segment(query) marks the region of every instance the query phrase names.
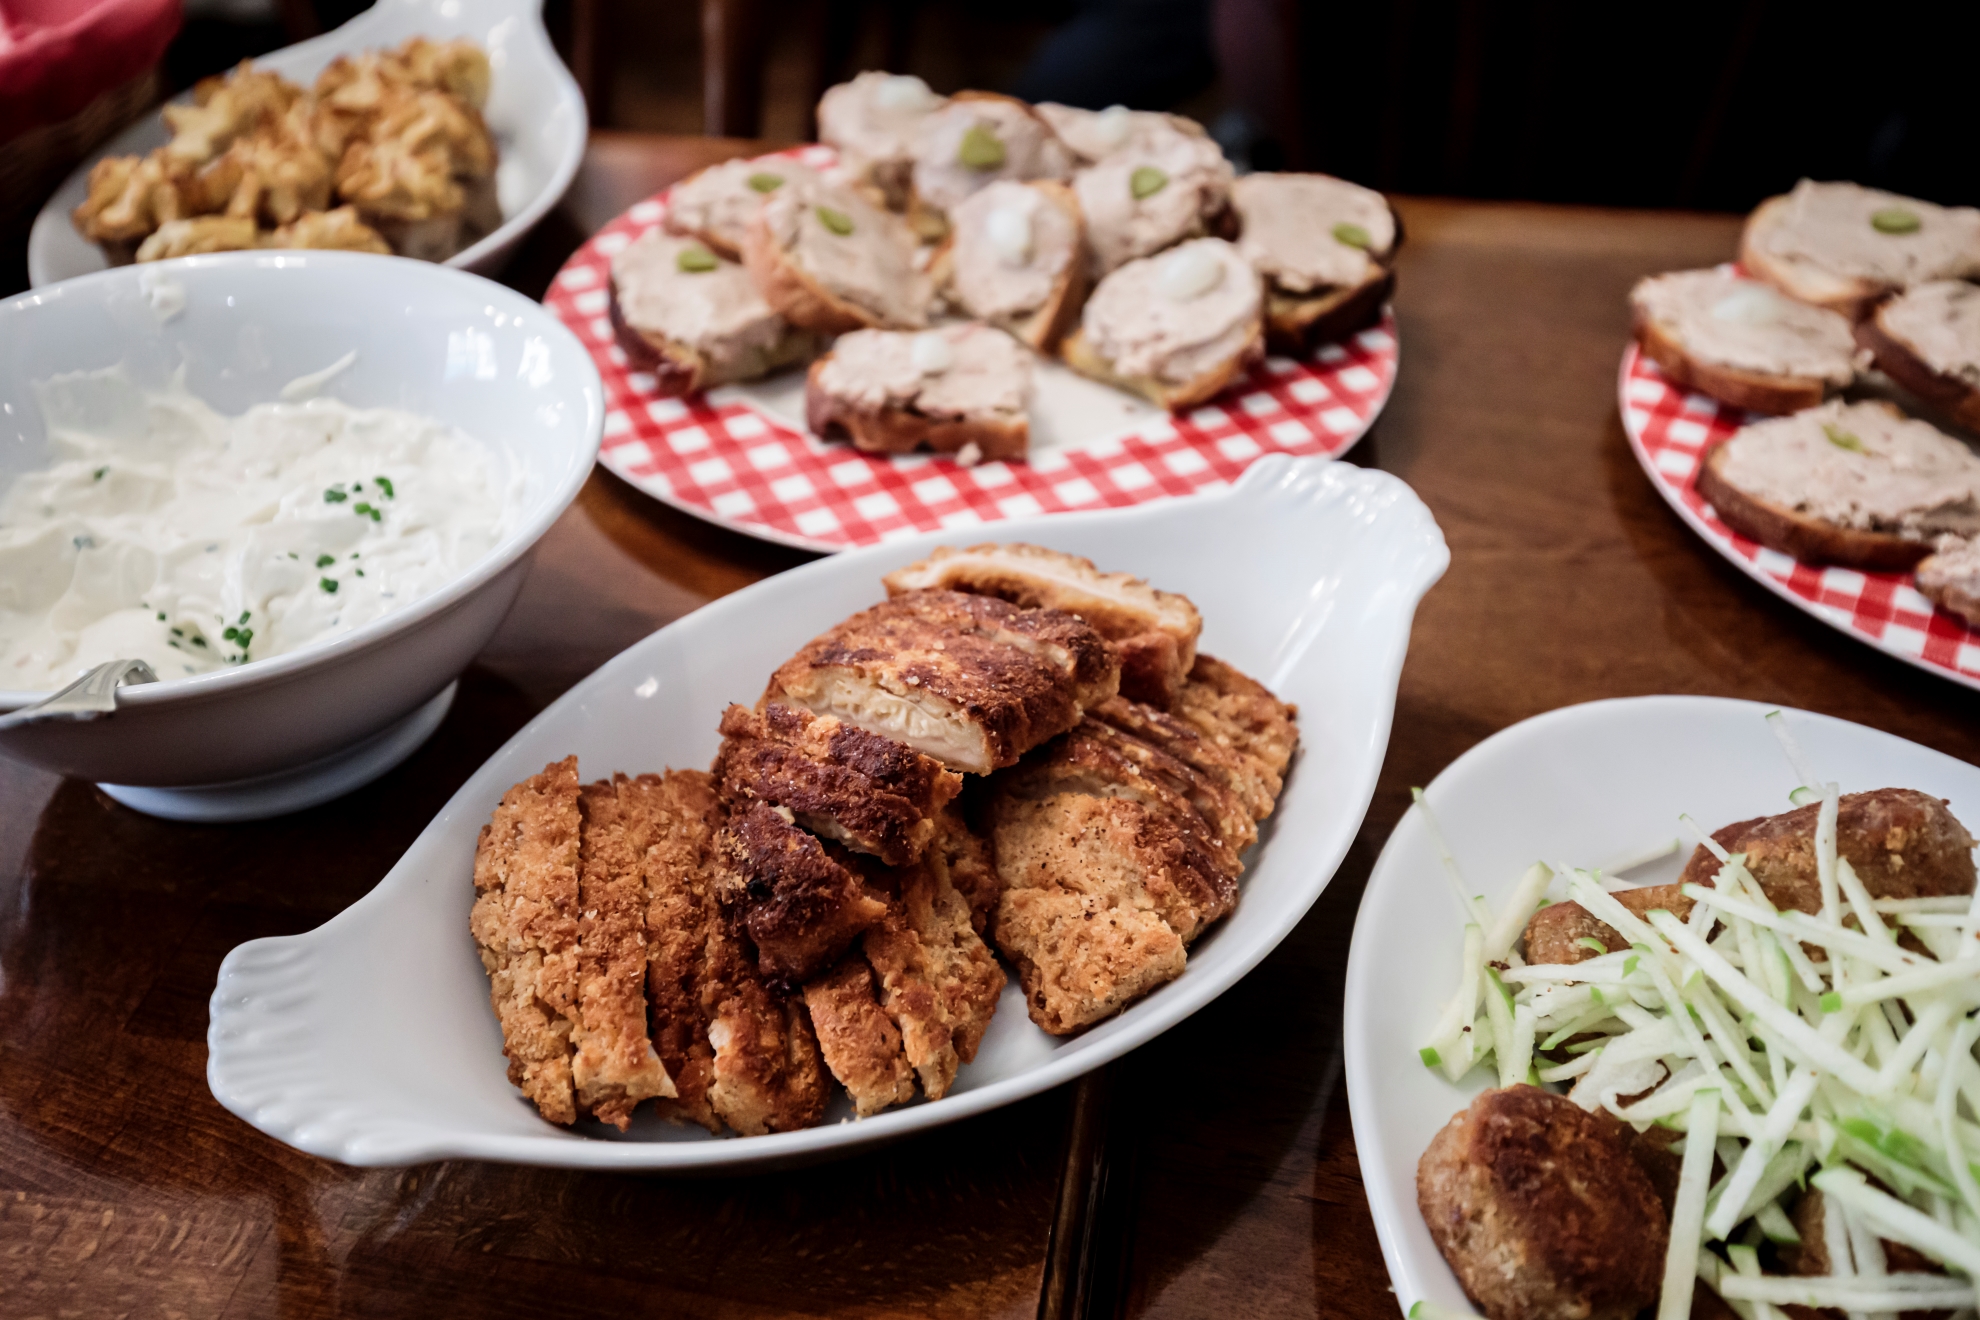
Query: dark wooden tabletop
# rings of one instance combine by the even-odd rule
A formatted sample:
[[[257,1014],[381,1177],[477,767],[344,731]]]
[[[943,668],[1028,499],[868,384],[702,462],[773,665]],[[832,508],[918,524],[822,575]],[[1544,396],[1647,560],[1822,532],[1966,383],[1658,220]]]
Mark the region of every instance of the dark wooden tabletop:
[[[1418,785],[1480,739],[1533,713],[1600,697],[1682,691],[1756,698],[1850,717],[1972,760],[1980,756],[1980,699],[1883,656],[1789,608],[1719,559],[1670,515],[1631,458],[1614,405],[1628,286],[1642,274],[1728,258],[1738,222],[1722,217],[1408,200],[1399,296],[1403,365],[1388,411],[1348,460],[1399,474],[1428,502],[1451,544],[1452,569],[1419,610],[1384,773],[1360,837],[1320,902],[1276,952],[1218,1002],[1088,1082],[855,1158],[795,1173],[674,1181],[451,1162],[393,1171],[347,1169],[290,1151],[220,1110],[204,1084],[206,1004],[221,957],[243,939],[311,929],[366,893],[461,781],[535,711],[623,646],[708,601],[806,558],[691,521],[599,471],[544,542],[517,608],[475,666],[441,732],[403,767],[346,799],[288,819],[222,829],[161,823],[115,805],[94,788],[0,761],[0,1315],[812,1316],[1395,1316],[1363,1194],[1341,1076],[1340,992],[1355,909],[1375,855]],[[507,278],[536,295],[579,240],[634,200],[747,144],[598,134],[571,196],[533,237]]]

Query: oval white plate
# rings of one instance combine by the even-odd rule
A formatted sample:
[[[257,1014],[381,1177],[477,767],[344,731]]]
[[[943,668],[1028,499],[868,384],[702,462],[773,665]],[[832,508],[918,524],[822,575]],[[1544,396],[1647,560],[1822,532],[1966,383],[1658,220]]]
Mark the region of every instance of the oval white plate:
[[[582,93],[551,44],[540,20],[541,0],[382,0],[334,31],[257,58],[257,65],[308,85],[338,55],[397,45],[415,34],[441,39],[467,36],[487,49],[494,72],[485,116],[501,151],[496,183],[504,224],[444,264],[482,274],[495,274],[517,244],[567,190],[582,159],[589,126]],[[169,139],[161,117],[154,109],[97,151],[65,181],[39,212],[29,238],[28,271],[32,288],[108,268],[102,252],[75,231],[69,216],[86,195],[89,168],[104,156],[146,153]]]
[[[1129,507],[1225,486],[1265,452],[1341,457],[1372,427],[1388,400],[1399,368],[1400,347],[1394,313],[1301,361],[1272,355],[1219,397],[1185,413],[1174,413],[1082,376],[1048,357],[1034,358],[1030,450],[1024,461],[961,466],[946,454],[872,455],[810,434],[805,422],[805,372],[796,369],[684,399],[656,397],[652,375],[631,369],[609,318],[611,257],[663,220],[671,190],[663,190],[613,219],[573,254],[543,299],[588,348],[606,385],[609,409],[600,463],[640,490],[688,514],[760,539],[825,553],[939,530],[970,536],[969,527],[1037,514]],[[780,153],[829,172],[838,162],[832,148],[815,145]]]
[[[1696,474],[1706,449],[1764,415],[1745,412],[1674,383],[1632,343],[1624,354],[1619,376],[1619,407],[1633,452],[1657,491],[1686,524],[1731,564],[1790,604],[1850,636],[1911,664],[1969,687],[1980,688],[1980,633],[1915,590],[1910,572],[1866,572],[1842,567],[1809,565],[1761,545],[1728,527],[1696,489]]]
[[[1775,706],[1710,697],[1661,696],[1610,700],[1569,707],[1524,721],[1487,739],[1453,762],[1429,786],[1426,794],[1471,889],[1496,904],[1534,860],[1592,867],[1645,851],[1680,834],[1678,815],[1687,812],[1707,828],[1790,809],[1787,794],[1798,783],[1763,717]],[[1362,1176],[1397,1299],[1405,1311],[1419,1298],[1468,1312],[1470,1304],[1433,1243],[1416,1206],[1415,1173],[1419,1157],[1439,1129],[1493,1079],[1479,1069],[1455,1087],[1418,1061],[1417,1050],[1456,984],[1463,923],[1419,812],[1410,811],[1391,835],[1368,881],[1351,944],[1345,996],[1345,1058],[1354,1135]],[[1901,738],[1832,717],[1788,710],[1789,725],[1817,770],[1847,793],[1896,786],[1935,793],[1969,824],[1980,824],[1980,769]],[[1686,836],[1677,855],[1629,874],[1635,884],[1674,880],[1694,841]]]
[[[1273,456],[1256,464],[1234,490],[1146,509],[1066,516],[1014,525],[1008,531],[1194,596],[1206,614],[1203,648],[1247,670],[1300,707],[1302,752],[1251,863],[1237,910],[1193,947],[1185,974],[1116,1018],[1070,1040],[1052,1039],[1030,1024],[1015,986],[1006,993],[980,1052],[949,1097],[856,1122],[833,1122],[803,1132],[719,1140],[648,1117],[625,1139],[594,1139],[545,1124],[509,1084],[484,976],[467,932],[474,840],[503,791],[548,762],[576,751],[585,777],[710,763],[725,702],[754,702],[769,672],[813,634],[882,597],[881,575],[928,552],[937,535],[818,561],[716,602],[638,643],[591,675],[522,730],[464,785],[375,890],[315,932],[245,943],[224,960],[210,1006],[208,1082],[220,1103],[266,1133],[309,1153],[365,1166],[461,1157],[550,1165],[657,1170],[707,1169],[812,1158],[963,1118],[1060,1084],[1141,1044],[1217,996],[1273,949],[1321,893],[1360,826],[1386,748],[1397,682],[1416,602],[1448,565],[1448,552],[1430,513],[1399,479],[1350,466]]]

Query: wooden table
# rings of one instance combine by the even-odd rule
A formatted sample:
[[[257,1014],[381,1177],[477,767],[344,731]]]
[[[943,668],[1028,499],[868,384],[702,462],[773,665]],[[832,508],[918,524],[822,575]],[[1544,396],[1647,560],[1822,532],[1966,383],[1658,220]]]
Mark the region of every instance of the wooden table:
[[[1716,261],[1732,253],[1737,221],[1723,217],[1410,201],[1398,302],[1405,361],[1389,410],[1349,460],[1396,472],[1429,502],[1452,546],[1452,569],[1420,608],[1381,784],[1359,839],[1321,901],[1274,955],[1212,1007],[1089,1082],[873,1153],[798,1173],[682,1182],[449,1162],[400,1171],[350,1170],[291,1152],[219,1110],[204,1085],[205,1004],[221,957],[243,939],[312,928],[367,892],[463,778],[535,711],[620,648],[699,605],[805,558],[690,521],[599,472],[546,539],[517,608],[474,668],[441,732],[406,765],[350,798],[286,820],[222,829],[169,825],[130,813],[91,788],[0,761],[0,1316],[516,1315],[869,1316],[1395,1316],[1359,1179],[1341,1075],[1339,996],[1360,887],[1413,786],[1494,730],[1562,704],[1635,693],[1704,692],[1787,703],[1863,721],[1971,760],[1980,755],[1976,695],[1897,663],[1791,610],[1705,549],[1664,507],[1630,456],[1614,405],[1626,290],[1640,274]],[[637,198],[745,144],[599,134],[569,200],[534,236],[509,278],[535,295],[580,238]]]

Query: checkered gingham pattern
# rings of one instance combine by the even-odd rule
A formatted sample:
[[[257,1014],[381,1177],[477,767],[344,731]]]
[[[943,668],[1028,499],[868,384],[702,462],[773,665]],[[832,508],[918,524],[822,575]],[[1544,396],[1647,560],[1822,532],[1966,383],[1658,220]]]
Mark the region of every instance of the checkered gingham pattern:
[[[1909,575],[1811,566],[1764,547],[1729,528],[1696,490],[1695,478],[1706,449],[1759,417],[1676,385],[1632,344],[1624,355],[1620,376],[1620,410],[1635,455],[1663,497],[1708,543],[1759,582],[1812,615],[1901,659],[1971,687],[1980,688],[1980,634],[1915,591]]]
[[[751,535],[826,552],[929,530],[961,528],[1040,513],[1129,506],[1228,485],[1265,452],[1338,457],[1368,430],[1388,398],[1397,368],[1398,343],[1393,316],[1304,362],[1270,357],[1244,381],[1208,405],[1072,451],[1041,454],[1033,462],[985,463],[966,469],[943,455],[868,456],[843,443],[821,442],[746,404],[655,397],[651,378],[630,368],[609,319],[609,258],[663,218],[665,192],[631,207],[578,250],[553,282],[544,301],[588,347],[604,380],[607,411],[601,461],[612,471],[663,502]],[[789,154],[821,168],[834,162],[831,149],[813,146]]]

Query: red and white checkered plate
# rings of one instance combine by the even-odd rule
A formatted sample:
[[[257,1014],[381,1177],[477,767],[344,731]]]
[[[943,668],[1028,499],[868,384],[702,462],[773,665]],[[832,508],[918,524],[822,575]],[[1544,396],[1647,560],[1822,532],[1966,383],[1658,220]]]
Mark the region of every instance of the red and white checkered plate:
[[[1970,687],[1980,688],[1980,636],[1957,617],[1936,607],[1913,587],[1909,573],[1879,573],[1804,564],[1755,542],[1729,528],[1696,490],[1695,479],[1705,450],[1760,416],[1718,402],[1674,383],[1632,343],[1623,356],[1619,379],[1619,406],[1632,449],[1657,490],[1678,515],[1710,545],[1756,581],[1818,619],[1897,658]]]
[[[609,258],[662,219],[668,196],[665,190],[617,217],[574,253],[543,300],[589,348],[604,381],[607,410],[601,462],[632,485],[681,510],[755,537],[827,552],[929,530],[968,527],[1031,514],[1130,506],[1228,485],[1256,458],[1270,452],[1338,457],[1366,433],[1389,398],[1400,349],[1393,314],[1341,344],[1324,346],[1309,362],[1270,357],[1230,391],[1186,414],[1169,414],[1041,360],[1032,408],[1033,446],[1028,461],[961,466],[945,455],[873,456],[807,434],[802,425],[802,372],[680,400],[656,397],[651,377],[632,369],[615,341],[609,315]],[[815,146],[783,153],[823,169],[836,161],[831,149]]]

